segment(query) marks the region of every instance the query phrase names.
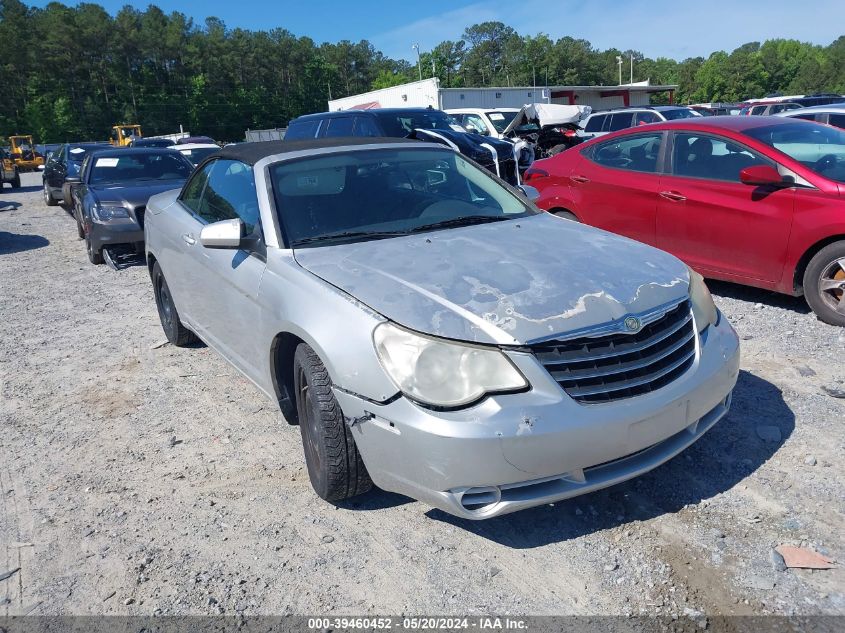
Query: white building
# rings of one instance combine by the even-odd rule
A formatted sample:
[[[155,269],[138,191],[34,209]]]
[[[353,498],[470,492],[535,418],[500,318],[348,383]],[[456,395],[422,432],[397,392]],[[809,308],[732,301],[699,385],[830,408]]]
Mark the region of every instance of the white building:
[[[518,87],[448,88],[441,88],[437,78],[433,78],[328,101],[328,111],[399,107],[429,107],[443,109],[470,107],[475,108],[519,108],[526,104],[539,102],[574,105],[589,105],[594,111],[626,106],[649,105],[651,93],[667,93],[671,104],[678,85],[651,85],[649,81],[615,86],[552,86]]]

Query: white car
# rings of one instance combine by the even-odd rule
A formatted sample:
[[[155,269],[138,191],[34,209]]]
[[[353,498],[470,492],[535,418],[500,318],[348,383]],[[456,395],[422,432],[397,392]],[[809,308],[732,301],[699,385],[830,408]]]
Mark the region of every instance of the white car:
[[[828,104],[803,108],[795,110],[789,110],[781,112],[775,115],[780,117],[797,118],[813,121],[834,126],[845,130],[845,104]]]
[[[702,115],[687,106],[639,106],[594,112],[580,123],[584,131],[580,134],[585,140],[607,134],[616,131],[640,125],[684,118],[698,117]]]
[[[445,112],[453,117],[469,132],[504,139],[504,131],[520,110],[519,108],[498,108],[494,109],[486,108],[459,108],[445,110]]]
[[[196,166],[210,155],[220,150],[219,145],[208,143],[196,143],[192,144],[173,145],[169,148],[178,151],[182,154]]]

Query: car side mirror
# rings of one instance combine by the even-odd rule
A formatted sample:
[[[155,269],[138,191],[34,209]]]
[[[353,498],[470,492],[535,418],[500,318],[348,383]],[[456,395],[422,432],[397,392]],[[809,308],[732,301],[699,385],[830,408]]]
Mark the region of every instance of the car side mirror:
[[[740,180],[743,184],[755,186],[776,186],[783,185],[785,181],[778,171],[773,167],[769,165],[754,165],[742,169],[739,174]]]
[[[77,176],[69,176],[65,177],[64,182],[68,184],[80,184],[81,182],[81,177]]]
[[[230,219],[216,222],[205,226],[201,229],[200,236],[200,243],[207,248],[234,249],[240,248],[245,232],[245,225],[241,219]]]
[[[522,194],[531,202],[536,202],[540,197],[540,193],[535,187],[528,185],[519,185],[518,188]]]

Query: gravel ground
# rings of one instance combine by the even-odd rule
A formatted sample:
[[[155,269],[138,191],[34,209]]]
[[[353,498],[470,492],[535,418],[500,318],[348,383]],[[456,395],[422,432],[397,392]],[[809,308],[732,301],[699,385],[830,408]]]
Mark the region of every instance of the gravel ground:
[[[285,424],[276,408],[208,348],[177,349],[164,344],[146,269],[137,266],[119,272],[89,263],[71,217],[59,207],[47,208],[41,200],[38,174],[26,174],[23,190],[0,193],[0,574],[20,568],[0,583],[0,615],[31,614],[634,614],[770,614],[845,614],[845,574],[841,567],[827,571],[782,570],[771,549],[778,544],[805,545],[839,562],[845,561],[843,503],[844,400],[829,396],[823,388],[845,387],[845,332],[818,322],[800,300],[719,282],[711,284],[717,302],[743,338],[742,369],[731,413],[690,450],[640,479],[580,498],[479,523],[461,521],[400,496],[378,491],[338,507],[320,501],[309,487],[298,429]]]

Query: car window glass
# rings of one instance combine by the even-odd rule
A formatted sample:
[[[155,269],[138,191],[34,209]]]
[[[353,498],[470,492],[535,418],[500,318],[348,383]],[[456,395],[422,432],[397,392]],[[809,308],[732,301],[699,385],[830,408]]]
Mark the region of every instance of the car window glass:
[[[816,119],[816,115],[812,114],[802,114],[800,115],[796,115],[791,118],[798,118],[811,121],[815,121]]]
[[[767,106],[763,105],[759,105],[761,106],[755,106],[751,108],[750,113],[752,115],[762,115],[764,112]]]
[[[246,234],[252,233],[259,222],[259,210],[252,168],[239,161],[222,159],[213,161],[199,208],[198,215],[210,223],[224,220],[240,218],[246,226]]]
[[[845,129],[845,114],[830,114],[829,117],[828,123],[836,127]]]
[[[682,176],[734,182],[740,182],[739,174],[742,169],[754,165],[772,165],[772,163],[755,152],[739,145],[718,137],[681,133],[675,135],[673,154],[673,171],[675,175]]]
[[[319,119],[309,119],[311,120],[299,121],[291,123],[287,129],[284,136],[285,140],[293,140],[310,139],[315,138],[319,124]]]
[[[464,126],[471,132],[476,132],[483,135],[489,135],[489,131],[482,118],[475,114],[467,114],[464,118]],[[475,129],[468,129],[473,128]]]
[[[601,131],[603,123],[607,117],[604,115],[599,115],[590,117],[585,128],[585,132],[597,132]]]
[[[354,130],[354,136],[377,137],[381,136],[379,129],[372,118],[368,116],[360,116],[355,117]]]
[[[633,123],[634,112],[621,112],[619,113],[615,113],[611,116],[610,131],[615,131],[631,127]]]
[[[323,136],[328,137],[345,137],[353,135],[353,123],[354,121],[352,117],[339,117],[329,119]]]
[[[602,166],[641,172],[656,172],[659,153],[662,140],[662,133],[627,136],[621,139],[617,139],[597,145],[592,153],[591,159]]]
[[[196,214],[199,214],[201,200],[210,171],[214,164],[214,161],[205,165],[202,170],[196,172],[187,184],[182,193],[180,198],[183,204]]]
[[[797,121],[776,125],[755,127],[747,129],[744,134],[768,145],[789,157],[801,163],[808,169],[827,178],[840,182],[845,182],[845,132],[837,127],[826,125],[810,125]]]
[[[650,111],[646,111],[637,113],[636,117],[636,121],[638,125],[658,122],[662,119],[654,112]]]

